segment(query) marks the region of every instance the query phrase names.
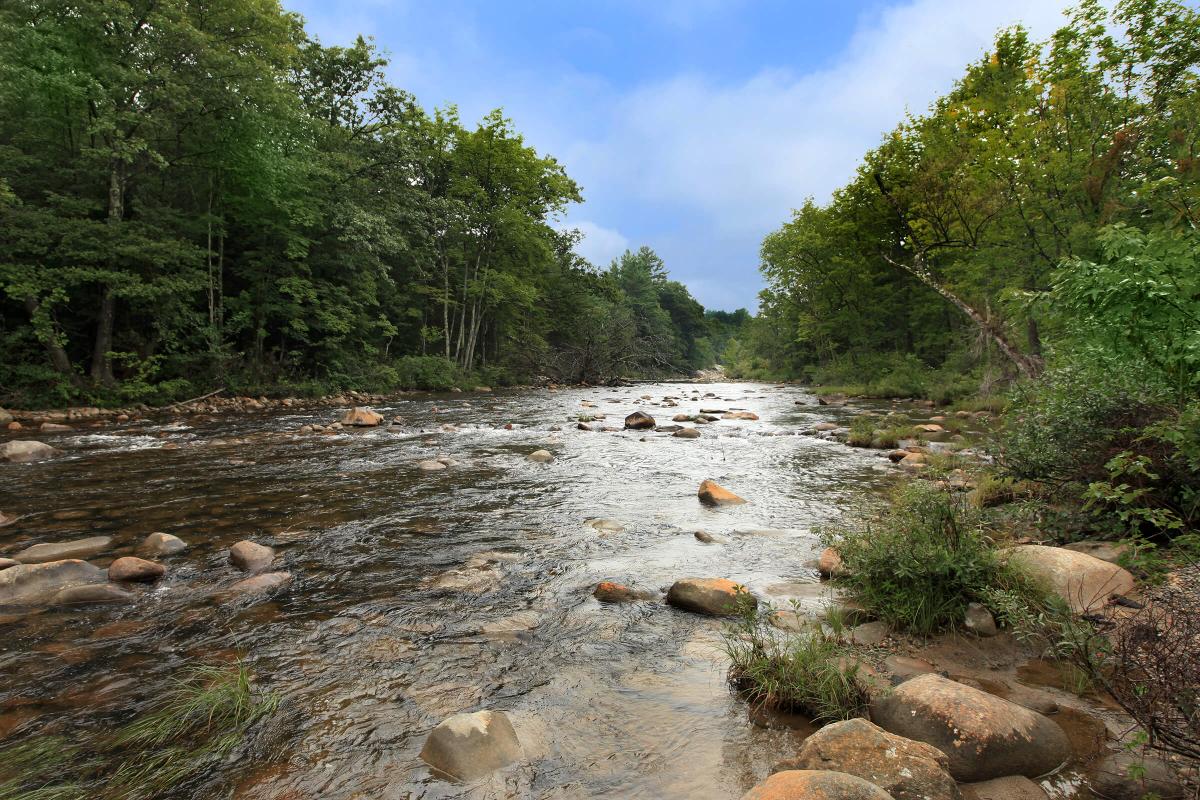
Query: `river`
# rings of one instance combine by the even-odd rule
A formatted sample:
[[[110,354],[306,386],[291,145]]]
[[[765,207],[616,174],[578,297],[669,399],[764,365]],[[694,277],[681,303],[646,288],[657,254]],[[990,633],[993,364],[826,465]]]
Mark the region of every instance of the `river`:
[[[725,687],[720,622],[652,602],[604,606],[590,592],[602,579],[657,590],[684,576],[732,577],[766,599],[814,598],[816,528],[867,488],[884,484],[889,471],[879,454],[799,434],[801,430],[851,411],[820,407],[800,388],[752,384],[661,383],[626,387],[406,396],[376,409],[404,424],[325,435],[297,433],[304,423],[331,423],[341,412],[329,407],[207,417],[157,418],[42,438],[67,453],[46,463],[0,466],[4,511],[25,516],[0,532],[0,556],[34,542],[107,534],[116,538],[108,557],[129,554],[153,530],[175,534],[190,544],[187,552],[167,559],[169,575],[130,603],[9,616],[0,627],[0,737],[42,730],[103,727],[153,702],[187,666],[242,658],[260,685],[281,694],[290,713],[287,734],[272,756],[226,764],[211,796],[298,798],[505,796],[560,798],[737,798],[798,746],[799,731],[751,723],[746,705]],[[447,715],[486,707],[507,711],[524,746],[526,764],[474,789],[436,780],[417,757],[426,733]],[[295,581],[279,595],[243,606],[213,605],[210,595],[241,577],[227,562],[227,547],[242,538],[274,546]],[[595,426],[619,426],[637,408],[664,422],[702,409],[751,409],[761,419],[715,421],[692,441],[656,432],[579,430],[578,416],[606,414]],[[709,477],[750,501],[745,505],[709,509],[697,502],[697,485]],[[458,462],[443,471],[423,472],[417,462],[441,456]],[[524,456],[543,447],[555,455],[551,463],[533,463]],[[724,538],[725,544],[703,544],[692,535],[700,529]]]

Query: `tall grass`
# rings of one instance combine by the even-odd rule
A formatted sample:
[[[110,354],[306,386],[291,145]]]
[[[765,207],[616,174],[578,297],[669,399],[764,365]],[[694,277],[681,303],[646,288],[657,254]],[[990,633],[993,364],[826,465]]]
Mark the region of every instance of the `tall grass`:
[[[147,711],[113,733],[90,739],[76,740],[58,736],[34,736],[0,750],[0,800],[150,800],[180,789],[225,758],[239,745],[254,723],[278,710],[278,696],[254,691],[247,668],[240,663],[232,667],[200,667],[189,671]]]
[[[848,651],[838,640],[824,635],[818,627],[798,633],[777,630],[768,622],[770,611],[758,612],[749,603],[742,603],[739,614],[724,633],[724,649],[730,660],[729,681],[751,704],[771,709],[800,713],[818,722],[831,722],[864,715],[869,700],[868,693],[858,674],[858,669],[847,656]]]

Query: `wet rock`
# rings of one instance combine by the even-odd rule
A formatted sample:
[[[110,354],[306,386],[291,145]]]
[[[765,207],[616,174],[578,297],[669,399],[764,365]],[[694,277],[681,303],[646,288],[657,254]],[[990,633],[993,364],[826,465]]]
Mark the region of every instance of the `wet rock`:
[[[874,621],[858,625],[851,629],[850,638],[854,643],[870,647],[880,645],[890,634],[890,628],[887,623],[880,621]]]
[[[229,551],[229,560],[235,567],[248,572],[259,572],[269,567],[275,557],[275,549],[247,540],[243,540],[234,544]]]
[[[0,447],[0,457],[12,463],[29,463],[48,459],[60,454],[60,450],[40,442],[32,440],[11,440]]]
[[[108,576],[111,581],[126,582],[150,582],[162,577],[166,572],[166,567],[154,562],[131,556],[115,559],[108,568]]]
[[[694,531],[694,537],[700,542],[708,544],[726,544],[728,540],[722,537],[715,536],[704,531]]]
[[[741,800],[891,800],[891,796],[882,789],[863,779],[846,773],[824,770],[788,770],[773,774],[765,781],[744,794]]]
[[[85,559],[99,554],[111,546],[112,538],[107,535],[63,542],[44,543],[31,546],[15,554],[12,558],[24,564],[36,564],[71,559]]]
[[[70,425],[48,422],[44,422],[39,428],[40,431],[44,433],[56,433],[71,432],[74,430]]]
[[[722,616],[737,613],[740,603],[747,603],[752,607],[757,607],[757,599],[746,591],[745,587],[731,580],[720,578],[685,578],[674,582],[667,593],[667,602],[675,607],[694,612],[716,616]]]
[[[722,419],[737,420],[755,421],[759,420],[759,416],[753,412],[745,411],[732,411],[722,415]]]
[[[639,590],[613,582],[606,581],[598,583],[593,592],[593,596],[600,602],[611,603],[624,603],[651,600],[656,599],[656,594],[643,590]]]
[[[745,500],[710,480],[706,480],[701,483],[698,492],[698,496],[701,502],[708,505],[724,505],[745,503]]]
[[[677,438],[694,439],[702,437],[700,431],[693,427],[686,427],[674,432],[672,436]]]
[[[694,421],[692,415],[683,414],[677,414],[672,417],[672,421],[677,423],[688,422]]]
[[[588,520],[585,524],[598,531],[614,533],[620,532],[624,530],[624,525],[618,521],[611,519],[600,518]]]
[[[419,755],[439,776],[463,782],[473,781],[523,758],[522,748],[509,719],[503,712],[485,710],[469,714],[457,714],[443,721],[428,736]]]
[[[183,540],[173,535],[161,532],[155,532],[148,535],[138,549],[145,555],[159,557],[171,555],[184,551],[187,546]]]
[[[654,428],[656,424],[653,417],[640,411],[636,411],[625,418],[624,424],[626,429],[649,429]]]
[[[827,395],[818,396],[818,405],[835,407],[845,405],[847,401],[845,394],[831,394]]]
[[[547,463],[554,460],[554,455],[545,449],[535,451],[527,456],[528,460],[539,463]]]
[[[772,771],[797,770],[828,770],[857,776],[884,790],[896,800],[960,800],[961,796],[955,781],[948,773],[949,761],[943,752],[927,744],[891,734],[864,719],[852,719],[827,725],[806,739],[797,755],[775,766]]]
[[[1118,564],[1123,556],[1128,553],[1129,545],[1119,542],[1113,542],[1086,540],[1063,545],[1063,549],[1079,552],[1110,563]]]
[[[104,580],[105,572],[99,568],[79,559],[70,559],[32,565],[20,564],[0,571],[0,605],[41,605],[51,601],[56,593],[67,587],[95,583]]]
[[[593,429],[591,426],[583,422],[579,422],[576,426],[577,429],[585,431],[592,431]]]
[[[1094,765],[1087,773],[1088,782],[1096,794],[1109,800],[1141,800],[1149,794],[1165,800],[1174,800],[1185,796],[1185,789],[1167,763],[1160,758],[1148,753],[1118,752],[1107,756]]]
[[[109,603],[125,603],[130,602],[135,598],[132,594],[111,583],[96,583],[67,587],[58,591],[51,600],[52,605],[79,605]]]
[[[820,574],[824,577],[832,577],[844,574],[846,571],[841,558],[835,549],[831,547],[827,547],[820,554],[817,560],[817,567]]]
[[[1042,788],[1027,777],[1021,776],[1007,776],[986,781],[963,785],[961,789],[964,800],[1047,800],[1048,796]]]
[[[814,426],[814,430],[818,432],[827,432],[835,430],[840,427],[837,423],[831,422],[822,422]]]
[[[218,603],[225,603],[268,593],[287,585],[292,581],[292,574],[288,572],[273,572],[256,575],[237,582],[215,596]]]
[[[369,409],[361,408],[355,406],[346,412],[339,422],[344,426],[365,427],[374,427],[379,425],[384,420],[383,416]]]
[[[986,607],[976,602],[970,602],[965,610],[963,625],[969,631],[981,637],[991,637],[997,635],[998,631],[994,617]]]
[[[417,463],[417,468],[423,471],[437,471],[447,469],[446,465],[436,460],[425,460]]]
[[[12,431],[19,431],[23,429],[23,427],[20,422],[12,421],[5,426],[7,430]]]
[[[888,451],[887,458],[894,463],[899,463],[910,454],[908,451],[900,449]]]
[[[7,569],[11,567],[17,566],[20,562],[13,559],[7,558],[0,558],[0,570]]]
[[[1112,595],[1127,595],[1134,587],[1134,578],[1126,569],[1086,554],[1062,548],[1037,545],[1019,545],[1008,550],[1009,563],[1023,569],[1065,600],[1074,612],[1079,613],[1104,606]]]
[[[980,781],[1011,775],[1040,776],[1057,768],[1071,756],[1070,743],[1062,729],[1046,717],[995,696],[934,674],[924,674],[902,683],[890,695],[873,700],[871,708],[871,720],[889,732],[933,745],[949,756],[951,776],[960,781]]]

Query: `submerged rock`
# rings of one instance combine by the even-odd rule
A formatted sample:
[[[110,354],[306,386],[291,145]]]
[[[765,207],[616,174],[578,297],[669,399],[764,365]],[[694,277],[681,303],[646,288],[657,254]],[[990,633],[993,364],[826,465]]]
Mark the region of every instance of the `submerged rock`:
[[[292,581],[291,573],[285,571],[259,574],[239,581],[214,596],[218,603],[225,603],[270,592],[287,585]]]
[[[102,569],[77,558],[37,564],[20,564],[0,571],[0,605],[40,605],[49,603],[60,590],[77,585],[93,584],[104,580],[105,574]]]
[[[161,532],[155,532],[148,535],[138,549],[144,554],[158,557],[176,554],[185,550],[187,546],[183,540],[173,535]]]
[[[652,600],[658,596],[653,593],[643,590],[638,590],[625,585],[613,582],[605,581],[598,583],[593,592],[593,596],[600,602],[611,603],[622,603]]]
[[[248,572],[259,572],[269,567],[275,557],[275,549],[247,540],[243,540],[234,544],[229,551],[229,560],[235,567]]]
[[[107,535],[63,542],[44,543],[31,546],[13,556],[15,560],[25,564],[34,564],[52,562],[67,559],[85,559],[99,554],[111,546],[112,538]]]
[[[704,480],[699,487],[698,496],[701,502],[708,505],[718,505],[741,504],[747,501],[710,480]]]
[[[655,427],[656,423],[653,417],[641,411],[636,411],[625,418],[624,423],[625,429],[650,429]]]
[[[112,583],[95,583],[68,587],[58,591],[52,599],[52,605],[78,605],[100,603],[123,603],[132,601],[134,596]]]
[[[448,467],[439,461],[433,460],[424,460],[417,464],[418,469],[425,471],[438,471],[446,469]]]
[[[931,745],[888,733],[865,719],[852,719],[827,725],[806,739],[797,755],[776,765],[772,771],[795,770],[830,770],[857,776],[888,792],[896,800],[960,800],[961,794],[954,780],[948,772],[949,762],[946,754]]]
[[[705,531],[700,530],[694,532],[694,538],[703,543],[710,544],[726,544],[728,540],[722,537],[716,536]]]
[[[757,608],[757,599],[746,591],[745,587],[731,580],[722,578],[685,578],[677,581],[669,588],[666,601],[671,605],[686,610],[714,616],[734,615],[739,609],[739,601]]]
[[[742,796],[742,800],[892,800],[891,795],[873,784],[859,777],[841,772],[825,770],[788,770],[773,774],[766,780]]]
[[[12,440],[0,446],[0,458],[13,463],[29,463],[48,459],[60,454],[62,451],[40,442],[29,440]]]
[[[1104,606],[1113,595],[1124,595],[1132,591],[1135,584],[1132,574],[1118,566],[1086,554],[1063,548],[1038,545],[1018,545],[1008,551],[1009,563],[1027,572],[1066,601],[1074,612],[1081,613]]]
[[[419,755],[439,776],[458,781],[472,781],[522,759],[523,755],[520,743],[508,717],[503,712],[484,710],[479,712],[458,714],[446,719],[430,732]]]
[[[1040,776],[1057,768],[1071,756],[1070,744],[1063,730],[1048,718],[1003,699],[935,674],[923,674],[902,683],[890,695],[874,700],[870,717],[882,728],[892,733],[931,744],[948,755],[951,775],[958,781],[980,781],[1011,775]]]
[[[113,560],[108,569],[109,580],[121,582],[146,582],[153,581],[163,576],[166,572],[166,567],[154,562],[131,556],[127,556]]]

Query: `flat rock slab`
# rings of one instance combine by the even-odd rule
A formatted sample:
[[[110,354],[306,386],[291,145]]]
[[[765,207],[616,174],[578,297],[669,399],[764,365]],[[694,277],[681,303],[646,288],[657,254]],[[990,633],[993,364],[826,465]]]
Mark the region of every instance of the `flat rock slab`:
[[[51,603],[58,592],[72,586],[98,583],[105,580],[105,571],[82,560],[71,559],[61,561],[29,565],[21,564],[0,571],[0,605],[42,605]]]
[[[226,589],[216,594],[214,599],[219,603],[226,603],[265,594],[287,585],[293,580],[290,572],[274,572],[256,575],[237,582]]]
[[[879,727],[897,735],[927,743],[946,753],[950,760],[950,772],[956,780],[964,782],[982,781],[1012,775],[1036,777],[1049,773],[1067,761],[1071,754],[1070,742],[1061,728],[1043,715],[982,691],[934,674],[923,674],[901,683],[891,694],[874,700],[871,706],[871,718]]]
[[[85,559],[97,555],[110,547],[112,543],[112,537],[99,536],[63,542],[46,543],[34,545],[16,554],[14,559],[24,564],[36,564],[71,559]]]
[[[123,603],[130,602],[134,599],[133,595],[114,584],[105,582],[67,587],[58,591],[52,599],[52,605],[83,605],[105,603]]]
[[[420,758],[428,764],[438,776],[458,781],[473,781],[523,758],[522,748],[511,723],[503,712],[486,710],[473,713],[457,714],[445,720],[430,732],[420,753]]]

